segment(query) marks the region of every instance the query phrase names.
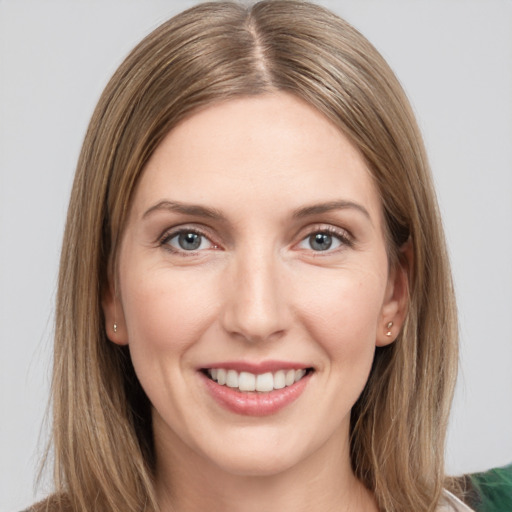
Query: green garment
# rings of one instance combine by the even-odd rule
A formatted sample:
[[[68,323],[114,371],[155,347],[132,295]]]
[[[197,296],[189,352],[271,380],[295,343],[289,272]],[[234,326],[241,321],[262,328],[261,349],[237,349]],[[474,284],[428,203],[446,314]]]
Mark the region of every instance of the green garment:
[[[512,464],[506,466],[489,470],[485,472],[468,475],[469,479],[469,485],[471,489],[471,506],[477,512],[512,512]]]

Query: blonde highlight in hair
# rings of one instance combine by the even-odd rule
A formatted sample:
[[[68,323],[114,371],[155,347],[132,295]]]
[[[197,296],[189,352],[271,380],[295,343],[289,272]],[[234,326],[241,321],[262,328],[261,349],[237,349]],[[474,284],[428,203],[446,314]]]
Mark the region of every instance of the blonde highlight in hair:
[[[456,372],[457,356],[457,333],[454,297],[442,228],[422,139],[407,99],[392,71],[371,44],[347,23],[325,9],[305,2],[281,0],[256,3],[251,8],[228,2],[205,3],[188,10],[161,25],[134,49],[110,80],[93,115],[80,156],[70,202],[62,252],[57,305],[53,382],[52,386],[56,495],[41,506],[50,510],[141,512],[158,510],[153,488],[154,466],[150,404],[137,379],[127,350],[107,340],[101,303],[109,279],[115,279],[115,262],[132,195],[146,162],[167,133],[185,117],[216,102],[281,90],[296,95],[323,113],[353,142],[365,159],[380,192],[386,221],[391,265],[402,259],[401,249],[405,243],[413,244],[414,264],[410,271],[410,303],[406,323],[395,343],[377,350],[369,381],[352,411],[351,452],[354,474],[374,493],[381,510],[389,512],[434,511],[444,482],[443,456],[446,426]]]

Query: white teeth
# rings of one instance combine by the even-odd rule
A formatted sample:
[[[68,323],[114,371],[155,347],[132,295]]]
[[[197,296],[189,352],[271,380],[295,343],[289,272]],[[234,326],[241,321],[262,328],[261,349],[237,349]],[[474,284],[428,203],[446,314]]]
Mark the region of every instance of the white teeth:
[[[289,370],[286,372],[285,381],[286,386],[288,386],[292,385],[295,381],[295,370]]]
[[[239,383],[238,382],[238,373],[234,370],[228,370],[227,372],[226,381],[226,385],[229,387],[234,388],[238,388]]]
[[[282,389],[289,386],[302,379],[306,374],[306,369],[293,370],[279,370],[274,373],[269,372],[256,375],[249,372],[238,372],[232,369],[228,370],[222,368],[208,369],[209,376],[220,385],[225,385],[231,388],[237,388],[241,391],[246,392],[269,392],[276,389]]]
[[[302,370],[297,370],[295,374],[295,382],[297,382],[305,375],[306,371],[305,369],[300,369]]]
[[[217,372],[217,379],[218,384],[223,385],[227,384],[226,383],[226,370],[222,369],[218,369]],[[213,375],[211,375],[212,377],[213,379]]]
[[[255,391],[256,387],[256,376],[248,372],[241,372],[239,376],[239,386],[240,391]]]
[[[269,372],[264,374],[257,375],[256,380],[256,390],[260,392],[268,392],[273,390],[274,386],[274,381],[273,374]]]
[[[274,389],[280,389],[284,388],[286,384],[285,377],[285,371],[283,370],[279,370],[281,371],[277,371],[274,375]]]

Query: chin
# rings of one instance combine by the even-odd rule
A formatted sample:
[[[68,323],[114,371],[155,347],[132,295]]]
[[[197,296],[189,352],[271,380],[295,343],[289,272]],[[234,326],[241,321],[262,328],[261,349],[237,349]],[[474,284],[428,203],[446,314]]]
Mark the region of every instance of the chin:
[[[296,431],[294,435],[285,435],[281,432],[272,432],[267,429],[251,435],[246,429],[242,429],[237,435],[227,436],[231,440],[226,443],[213,444],[203,447],[202,454],[215,466],[228,474],[240,476],[255,477],[264,477],[277,475],[288,471],[295,467],[299,467],[311,458],[318,450],[318,446],[309,446],[304,443],[305,436]]]
[[[275,454],[271,456],[262,456],[261,452],[257,455],[253,453],[249,454],[239,454],[226,460],[216,460],[215,462],[220,469],[229,474],[244,477],[261,477],[261,478],[279,475],[296,466],[298,461],[284,454]]]

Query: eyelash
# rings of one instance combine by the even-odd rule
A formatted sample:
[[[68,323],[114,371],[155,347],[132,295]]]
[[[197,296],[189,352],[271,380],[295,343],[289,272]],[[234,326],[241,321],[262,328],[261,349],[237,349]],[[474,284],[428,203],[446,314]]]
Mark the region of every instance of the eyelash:
[[[210,249],[217,249],[218,247],[215,243],[211,241],[209,236],[204,232],[196,228],[180,228],[180,229],[165,232],[159,239],[159,245],[171,253],[186,257],[187,256],[191,256],[203,251],[204,250],[192,250],[188,251],[184,249],[178,249],[170,245],[169,242],[173,239],[182,235],[193,234],[208,240],[212,246]]]
[[[313,250],[311,247],[307,250],[311,251],[314,255],[316,257],[326,256],[334,253],[347,247],[350,248],[354,246],[354,242],[353,238],[346,230],[332,226],[322,226],[315,226],[311,229],[308,232],[301,240],[298,244],[306,243],[314,236],[319,234],[323,235],[327,235],[338,240],[341,246],[331,249],[330,247],[323,251],[321,250]]]
[[[298,245],[308,241],[314,236],[319,234],[326,235],[337,239],[340,243],[340,247],[330,250],[330,247],[325,250],[320,250],[316,251],[311,248],[304,250],[309,250],[317,256],[321,256],[335,252],[343,247],[354,247],[354,241],[350,234],[346,231],[332,226],[316,226],[309,230],[306,235],[302,237]],[[219,249],[218,245],[214,243],[206,233],[196,228],[181,228],[171,231],[166,231],[159,239],[159,245],[169,252],[182,256],[194,256],[206,249],[192,250],[178,249],[168,244],[171,240],[182,235],[193,234],[208,240],[212,246],[208,249]]]

